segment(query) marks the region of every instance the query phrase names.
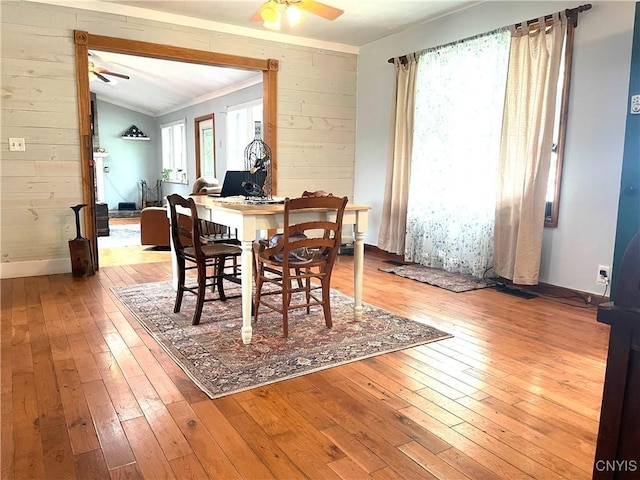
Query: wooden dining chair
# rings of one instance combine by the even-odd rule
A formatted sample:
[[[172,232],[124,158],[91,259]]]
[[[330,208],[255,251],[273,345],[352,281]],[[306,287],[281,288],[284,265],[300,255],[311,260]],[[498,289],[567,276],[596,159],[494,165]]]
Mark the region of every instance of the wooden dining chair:
[[[278,312],[282,315],[284,336],[288,337],[288,318],[290,309],[305,308],[309,314],[311,306],[322,306],[326,326],[331,329],[332,323],[330,300],[330,283],[332,270],[341,242],[342,225],[344,212],[347,202],[347,197],[320,196],[286,199],[284,205],[284,231],[267,239],[255,242],[253,247],[256,263],[256,288],[254,306],[254,322],[258,321],[258,315],[261,305]],[[265,283],[276,284],[276,291],[263,296],[262,290]],[[274,301],[273,293],[281,293],[281,302]],[[304,294],[295,296],[296,302],[292,304],[292,297],[297,293]],[[321,297],[314,293],[317,289],[321,290]],[[301,215],[305,220],[296,221]]]
[[[194,326],[199,324],[204,303],[216,300],[224,301],[228,298],[225,294],[223,280],[229,280],[235,283],[240,283],[238,272],[234,267],[233,273],[227,273],[226,259],[231,258],[237,259],[241,252],[240,246],[217,242],[208,242],[202,233],[201,228],[202,224],[198,216],[196,205],[192,198],[185,198],[177,194],[172,194],[167,197],[170,210],[170,230],[177,262],[178,284],[174,309],[174,314],[180,311],[184,293],[188,292],[196,295],[196,306],[192,322]],[[197,269],[197,279],[195,284],[187,281],[187,271]],[[213,296],[217,287],[218,296]],[[212,294],[207,295],[208,288]]]

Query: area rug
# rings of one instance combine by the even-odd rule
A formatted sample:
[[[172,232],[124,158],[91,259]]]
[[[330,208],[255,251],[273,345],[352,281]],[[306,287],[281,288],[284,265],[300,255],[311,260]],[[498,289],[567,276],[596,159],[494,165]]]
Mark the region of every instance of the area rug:
[[[490,286],[484,280],[467,275],[448,272],[444,270],[428,267],[421,265],[413,264],[411,265],[403,265],[390,268],[380,268],[381,271],[395,274],[407,278],[439,287],[456,293],[485,288]]]
[[[98,237],[98,248],[115,248],[131,246],[137,246],[141,245],[140,223],[134,224],[121,224],[111,225],[109,229],[109,236],[104,236]]]
[[[252,342],[246,346],[241,339],[241,302],[239,298],[205,303],[200,325],[191,325],[196,296],[185,294],[181,313],[173,313],[174,292],[169,281],[123,287],[112,287],[112,291],[178,364],[209,397],[216,398],[381,354],[443,339],[452,336],[428,325],[399,316],[371,305],[365,304],[362,320],[355,322],[353,314],[353,298],[333,289],[331,293],[333,328],[326,328],[321,308],[312,308],[310,315],[303,309],[292,310],[289,321],[289,338],[283,338],[281,316],[262,307],[257,324],[253,326]],[[240,294],[239,286],[230,284],[224,289],[228,296]],[[273,301],[280,300],[274,295]]]

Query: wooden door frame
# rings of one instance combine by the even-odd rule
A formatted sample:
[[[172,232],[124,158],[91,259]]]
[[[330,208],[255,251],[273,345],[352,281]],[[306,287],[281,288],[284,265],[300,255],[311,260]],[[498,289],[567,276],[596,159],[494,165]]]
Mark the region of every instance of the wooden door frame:
[[[213,135],[213,145],[214,167],[214,175],[217,179],[217,161],[215,153],[215,144],[216,140],[215,133],[215,113],[212,113],[194,118],[195,155],[195,177],[198,178],[202,176],[201,155],[200,145],[201,141],[200,132],[200,123],[210,120],[212,121]]]
[[[272,185],[273,193],[277,193],[277,73],[279,66],[278,60],[270,59],[257,59],[160,44],[90,34],[85,31],[75,30],[74,34],[76,65],[76,77],[81,158],[83,201],[89,207],[84,209],[85,235],[91,242],[95,269],[99,269],[97,243],[94,180],[90,117],[90,97],[88,63],[88,53],[90,49],[131,55],[238,69],[259,70],[263,72],[263,133],[265,142],[270,145],[272,153]]]

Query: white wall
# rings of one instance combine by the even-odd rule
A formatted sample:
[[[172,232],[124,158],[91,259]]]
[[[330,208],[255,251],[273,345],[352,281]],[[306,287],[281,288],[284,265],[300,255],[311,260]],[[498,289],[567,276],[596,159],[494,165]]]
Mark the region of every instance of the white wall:
[[[598,265],[612,265],[617,208],[624,139],[634,14],[634,2],[592,2],[593,9],[579,15],[579,25],[575,33],[573,72],[558,229],[545,229],[543,244],[540,282],[601,294],[604,286],[595,283]],[[373,206],[365,242],[376,246],[379,227],[385,179],[393,85],[393,67],[386,59],[457,40],[546,14],[578,6],[576,2],[486,2],[460,12],[369,44],[361,48],[358,60],[358,84],[355,187],[355,201]]]

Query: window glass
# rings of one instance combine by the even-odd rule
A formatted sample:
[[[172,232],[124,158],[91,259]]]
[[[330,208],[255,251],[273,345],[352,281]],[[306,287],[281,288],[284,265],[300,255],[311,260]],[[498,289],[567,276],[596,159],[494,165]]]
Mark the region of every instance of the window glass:
[[[254,121],[263,121],[263,110],[262,99],[257,101],[231,107],[227,110],[227,170],[244,170],[244,149],[254,138],[255,130]]]
[[[162,147],[162,177],[164,181],[183,183],[188,183],[186,163],[187,163],[186,144],[186,121],[184,119],[167,124],[161,125]]]

